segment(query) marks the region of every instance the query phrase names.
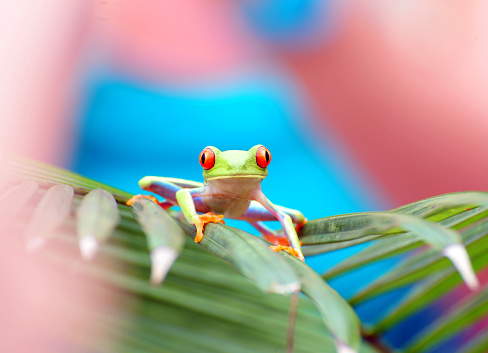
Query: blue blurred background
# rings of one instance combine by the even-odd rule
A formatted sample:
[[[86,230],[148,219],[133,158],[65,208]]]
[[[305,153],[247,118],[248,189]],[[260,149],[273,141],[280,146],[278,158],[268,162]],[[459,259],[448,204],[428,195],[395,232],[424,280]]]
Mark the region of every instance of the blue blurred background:
[[[198,161],[199,154],[204,147],[212,145],[222,150],[235,149],[246,150],[257,144],[263,144],[271,151],[273,158],[268,177],[263,183],[263,191],[274,203],[301,210],[310,220],[337,214],[382,209],[381,201],[360,177],[360,171],[344,158],[339,141],[330,133],[328,139],[318,135],[310,125],[310,111],[306,109],[296,86],[286,74],[269,70],[251,72],[200,87],[178,87],[131,80],[121,72],[98,72],[86,85],[86,99],[80,120],[79,134],[71,169],[89,177],[137,194],[142,192],[138,187],[137,181],[145,175],[167,176],[202,181],[202,169]],[[310,258],[307,262],[321,271],[358,249],[350,249],[331,253],[319,258]],[[247,223],[230,220],[228,224],[236,226],[257,235],[255,230]],[[348,284],[345,288],[354,289]]]
[[[6,49],[2,65],[5,80],[0,81],[0,116],[17,118],[0,120],[0,149],[28,156],[64,166],[86,176],[137,194],[137,180],[149,174],[202,181],[198,155],[205,146],[212,145],[222,149],[246,149],[263,143],[273,154],[268,177],[263,183],[263,191],[274,203],[300,210],[310,219],[355,212],[388,209],[441,193],[486,188],[488,154],[472,154],[486,149],[488,103],[484,97],[488,87],[488,31],[484,23],[488,7],[481,0],[470,5],[414,0],[381,1],[251,0],[246,1],[188,0],[174,2],[144,1],[75,1],[63,3],[47,0],[48,6],[10,2],[5,3],[0,42]],[[387,269],[391,263],[378,263],[332,283],[345,296]],[[399,344],[411,337],[421,319],[430,322],[437,312],[435,307],[396,327],[389,338]],[[319,273],[359,248],[354,248],[306,259]],[[387,294],[382,301],[358,308],[360,316],[371,318],[405,292]],[[241,222],[231,224],[255,233],[253,229]]]

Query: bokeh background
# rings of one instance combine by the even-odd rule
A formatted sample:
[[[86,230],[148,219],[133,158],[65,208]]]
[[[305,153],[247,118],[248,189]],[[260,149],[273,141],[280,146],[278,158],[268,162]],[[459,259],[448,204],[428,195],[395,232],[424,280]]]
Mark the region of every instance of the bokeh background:
[[[0,151],[18,154],[59,165],[130,192],[139,193],[137,181],[146,174],[202,180],[197,156],[205,146],[212,145],[222,149],[246,149],[263,143],[274,155],[267,178],[262,189],[274,203],[301,210],[310,219],[344,213],[388,209],[441,193],[470,190],[486,190],[488,114],[488,5],[487,1],[450,2],[435,0],[320,1],[316,0],[195,0],[161,1],[143,0],[67,1],[45,0],[41,1],[4,1],[0,3]],[[355,249],[306,260],[319,271],[335,263]],[[334,284],[344,296],[361,282],[361,277]],[[401,342],[412,334],[402,327],[391,340]],[[379,265],[366,276],[373,276],[385,269]],[[379,309],[372,304],[365,315]]]

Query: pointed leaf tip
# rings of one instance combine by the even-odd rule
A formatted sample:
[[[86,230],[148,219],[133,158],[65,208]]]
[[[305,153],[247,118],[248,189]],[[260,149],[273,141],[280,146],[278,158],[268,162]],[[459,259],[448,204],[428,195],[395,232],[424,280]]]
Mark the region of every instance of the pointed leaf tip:
[[[149,250],[152,251],[160,247],[169,247],[174,249],[179,253],[183,247],[185,240],[185,236],[183,231],[172,217],[162,208],[152,201],[146,199],[142,199],[132,203],[132,212],[142,229],[146,235]]]
[[[91,261],[95,256],[99,249],[100,245],[100,244],[96,237],[92,235],[86,235],[81,238],[79,242],[80,253],[85,261]]]
[[[336,348],[337,353],[358,353],[358,351],[354,349],[340,340],[336,338],[334,341]]]
[[[5,207],[2,207],[2,213],[0,217],[3,220],[11,220],[16,217],[20,210],[25,206],[32,196],[38,189],[38,184],[33,181],[26,181],[19,185],[10,188],[1,194],[0,195],[0,204]]]
[[[94,189],[84,196],[76,211],[76,225],[78,236],[80,240],[80,249],[85,260],[89,260],[94,257],[96,252],[101,244],[105,242],[115,229],[120,220],[120,216],[117,204],[112,194],[102,189]]]
[[[460,244],[451,244],[443,249],[443,255],[449,259],[457,270],[465,283],[470,290],[475,291],[479,289],[480,285],[477,277],[473,269],[470,259],[466,250],[464,246]]]
[[[26,232],[27,244],[28,249],[35,250],[44,244],[44,243],[65,220],[69,214],[71,209],[71,203],[74,192],[74,190],[70,185],[58,184],[48,189],[45,193],[35,209]]]
[[[151,251],[151,284],[154,286],[158,286],[162,283],[173,263],[178,256],[178,251],[172,248],[165,246],[160,246]]]

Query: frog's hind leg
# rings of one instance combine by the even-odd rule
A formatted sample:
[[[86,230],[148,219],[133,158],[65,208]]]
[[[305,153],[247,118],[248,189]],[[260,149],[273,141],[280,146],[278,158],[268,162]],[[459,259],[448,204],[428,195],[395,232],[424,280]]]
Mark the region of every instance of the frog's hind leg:
[[[288,208],[281,206],[276,206],[276,208],[284,213],[289,215],[291,217],[292,221],[295,225],[295,229],[297,233],[298,233],[303,226],[307,223],[307,218],[305,218],[303,214],[300,211]]]
[[[273,230],[265,225],[261,222],[249,222],[252,226],[258,230],[266,240],[273,244],[278,245],[290,246],[290,243],[284,234],[279,234],[279,231]],[[300,245],[302,245],[302,243],[300,240]]]
[[[290,245],[291,246],[283,246],[279,245],[271,248],[275,251],[279,251],[284,250],[290,252],[304,262],[304,258],[301,249],[300,242],[297,235],[292,217],[294,217],[297,223],[302,223],[305,221],[305,217],[300,212],[282,207],[277,207],[268,200],[260,190],[257,190],[253,196],[253,199],[262,207],[258,207],[255,203],[251,202],[248,209],[239,219],[243,219],[254,222],[269,220],[278,220],[281,224]],[[266,209],[269,213],[262,212],[262,208]],[[269,214],[273,215],[274,217],[270,219]]]
[[[251,201],[249,206],[245,213],[241,215],[238,219],[247,221],[250,223],[264,235],[265,233],[264,227],[269,231],[274,232],[263,225],[260,221],[275,221],[280,220],[262,205],[256,201]],[[300,211],[276,205],[276,209],[285,214],[287,214],[295,225],[296,233],[300,230],[307,221],[307,220],[304,216]],[[252,223],[257,223],[255,222],[260,222],[257,226]]]
[[[289,242],[284,234],[277,234],[278,232],[271,229],[259,221],[255,222],[248,222],[261,233],[266,240],[276,245],[282,245],[289,246]]]

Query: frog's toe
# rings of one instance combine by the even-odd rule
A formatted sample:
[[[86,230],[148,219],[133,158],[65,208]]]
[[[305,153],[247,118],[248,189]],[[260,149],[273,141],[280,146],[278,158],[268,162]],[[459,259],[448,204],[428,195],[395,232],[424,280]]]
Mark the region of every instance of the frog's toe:
[[[277,245],[275,246],[270,246],[270,249],[276,252],[280,251],[284,251],[298,258],[303,261],[304,261],[303,255],[302,257],[299,252],[294,249],[294,248],[290,246]]]
[[[139,194],[134,196],[125,203],[129,206],[130,206],[135,202],[141,199],[148,199],[156,203],[156,204],[160,204],[159,203],[155,196],[149,195],[143,195]]]
[[[197,233],[195,239],[193,240],[197,243],[199,243],[203,238],[203,231],[206,223],[219,223],[226,224],[223,220],[224,216],[222,215],[216,215],[209,212],[209,213],[204,214],[200,215],[197,215],[195,219],[195,225],[197,229]]]
[[[194,223],[196,227],[196,235],[194,239],[195,242],[198,243],[203,239],[203,231],[204,223],[201,221],[200,216],[198,216],[194,219]]]

